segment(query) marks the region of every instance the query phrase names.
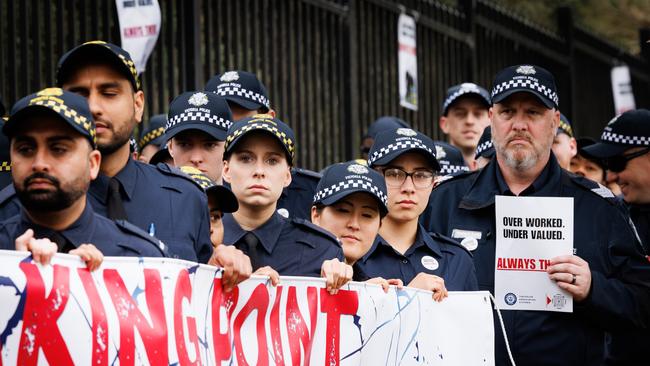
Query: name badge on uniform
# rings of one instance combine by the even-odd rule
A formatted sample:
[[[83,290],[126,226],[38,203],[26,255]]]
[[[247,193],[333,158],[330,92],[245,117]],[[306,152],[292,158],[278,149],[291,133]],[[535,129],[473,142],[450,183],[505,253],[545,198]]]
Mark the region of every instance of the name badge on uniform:
[[[453,229],[451,237],[457,239],[463,239],[468,237],[476,239],[477,241],[481,239],[482,237],[482,232],[478,231],[474,231],[461,229]]]

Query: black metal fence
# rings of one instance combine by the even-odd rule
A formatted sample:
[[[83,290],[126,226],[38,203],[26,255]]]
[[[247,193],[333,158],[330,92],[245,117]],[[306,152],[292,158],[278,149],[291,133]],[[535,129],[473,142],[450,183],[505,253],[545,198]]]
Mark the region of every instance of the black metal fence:
[[[625,62],[630,68],[637,107],[650,107],[650,70],[647,59],[632,56],[575,26],[567,9],[559,11],[559,34],[537,27],[485,0],[459,0],[455,8],[429,0],[160,0],[162,23],[160,38],[143,76],[148,115],[165,112],[168,102],[183,91],[202,88],[210,76],[229,69],[242,69],[254,72],[267,85],[273,106],[280,117],[294,127],[298,137],[299,165],[317,170],[332,162],[357,157],[359,141],[368,124],[381,115],[396,115],[409,121],[413,126],[435,138],[442,138],[437,123],[446,87],[472,80],[489,88],[496,71],[513,63],[534,63],[545,67],[554,73],[558,82],[561,111],[573,120],[578,134],[596,136],[614,112],[610,80],[610,67]],[[22,96],[53,83],[56,62],[65,51],[84,41],[102,39],[119,44],[119,31],[114,0],[0,0],[0,95],[8,107]],[[399,107],[397,61],[397,18],[402,11],[417,18],[417,39],[419,110],[415,112]],[[646,44],[642,44],[643,54],[650,54]]]

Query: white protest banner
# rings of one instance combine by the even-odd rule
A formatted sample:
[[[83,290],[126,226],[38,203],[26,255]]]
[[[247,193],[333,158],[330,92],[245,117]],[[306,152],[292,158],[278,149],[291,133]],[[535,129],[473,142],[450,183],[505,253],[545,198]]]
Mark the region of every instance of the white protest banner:
[[[414,18],[405,14],[400,14],[398,21],[398,71],[399,85],[400,105],[406,108],[417,111],[418,107],[418,92],[417,69],[417,54],[416,31],[416,23]]]
[[[497,306],[503,310],[535,310],[565,312],[573,312],[573,300],[570,294],[561,289],[549,277],[546,270],[552,257],[573,254],[573,198],[559,197],[525,197],[495,196],[496,221],[495,294]]]
[[[146,69],[146,63],[154,48],[160,32],[161,22],[161,11],[157,0],[116,0],[117,10],[120,28],[121,42],[121,47],[130,53],[139,75]]]
[[[219,268],[174,259],[106,258],[101,268],[91,273],[85,268],[78,258],[70,255],[56,255],[51,266],[34,265],[24,253],[0,251],[0,365],[113,365],[171,365],[270,365],[494,365],[494,335],[491,305],[488,292],[453,293],[441,303],[434,302],[428,292],[412,289],[382,291],[379,286],[357,283],[346,285],[336,296],[325,292],[323,279],[282,277],[279,287],[272,287],[266,278],[251,278],[227,294],[221,288],[221,272]]]
[[[613,98],[614,98],[615,114],[617,115],[636,108],[634,96],[632,88],[630,73],[628,65],[620,65],[612,68],[611,73],[611,79]]]

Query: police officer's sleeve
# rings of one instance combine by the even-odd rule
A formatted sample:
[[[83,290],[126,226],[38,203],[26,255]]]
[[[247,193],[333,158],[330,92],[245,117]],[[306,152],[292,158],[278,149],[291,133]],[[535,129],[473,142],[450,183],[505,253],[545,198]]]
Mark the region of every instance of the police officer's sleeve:
[[[627,219],[621,211],[610,207],[602,207],[599,211],[589,213],[595,218],[594,226],[602,228],[602,235],[589,245],[597,245],[596,250],[601,263],[593,264],[605,269],[601,271],[594,269],[590,264],[592,280],[590,293],[585,301],[575,304],[575,313],[584,312],[588,317],[608,330],[626,329],[630,327],[647,327],[650,323],[650,263],[641,255],[638,242]]]
[[[195,242],[195,250],[199,263],[207,263],[212,256],[213,248],[210,238],[210,225],[209,210],[207,200],[207,198],[204,194],[201,200],[202,204],[202,210],[198,216],[200,219],[198,226],[197,240]]]

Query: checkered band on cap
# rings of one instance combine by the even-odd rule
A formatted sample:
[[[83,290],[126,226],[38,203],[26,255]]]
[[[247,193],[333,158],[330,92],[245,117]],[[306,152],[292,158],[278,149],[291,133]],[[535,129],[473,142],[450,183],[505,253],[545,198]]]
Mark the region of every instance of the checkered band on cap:
[[[368,160],[368,164],[371,165],[376,161],[382,158],[386,155],[394,151],[400,150],[415,149],[423,149],[430,153],[433,157],[436,154],[428,147],[422,143],[418,141],[414,140],[408,140],[406,141],[399,141],[395,142],[383,147],[376,151],[370,156]]]
[[[196,174],[188,173],[189,176],[198,184],[204,189],[206,189],[214,185],[214,183],[206,176],[202,174]]]
[[[466,166],[452,165],[451,164],[447,165],[440,164],[441,168],[440,173],[443,175],[451,174],[461,172],[465,172],[469,171],[469,167]]]
[[[631,136],[623,135],[607,131],[605,131],[601,136],[601,140],[616,143],[628,145],[639,146],[650,146],[650,137],[646,136]]]
[[[460,88],[460,89],[456,91],[448,97],[445,101],[443,105],[443,111],[446,111],[450,104],[451,104],[461,95],[470,93],[473,94],[480,94],[480,92],[478,88]]]
[[[220,85],[217,87],[216,94],[220,96],[240,96],[263,105],[267,108],[270,108],[270,103],[266,97],[258,93],[245,89],[230,85],[224,84],[226,85]]]
[[[138,144],[141,150],[146,144],[147,144],[151,141],[159,137],[164,134],[165,130],[165,127],[160,127],[155,129],[149,132],[143,136],[140,140]]]
[[[2,161],[0,165],[0,172],[7,172],[11,171],[11,162],[6,161]]]
[[[379,198],[381,202],[385,205],[387,205],[387,197],[381,189],[370,182],[362,179],[350,179],[348,180],[339,182],[329,187],[324,188],[315,194],[314,198],[314,202],[319,202],[326,198],[331,196],[343,190],[354,188],[361,188],[372,193],[374,195]]]
[[[499,94],[504,92],[510,89],[515,88],[523,87],[529,89],[539,92],[552,101],[557,106],[559,102],[559,98],[555,92],[544,85],[532,80],[526,79],[512,79],[502,83],[494,87],[491,93],[492,98]]]
[[[486,141],[485,141],[477,146],[475,153],[475,155],[479,155],[483,152],[493,147],[493,142],[490,140]]]
[[[573,131],[571,125],[561,120],[560,119],[559,128],[564,131],[571,137],[573,137]]]
[[[227,130],[233,123],[221,117],[200,111],[187,111],[174,116],[170,120],[169,118],[165,127],[165,132],[177,124],[190,121],[197,121],[209,123],[217,126],[222,129]]]
[[[229,147],[233,140],[243,134],[252,130],[265,130],[273,133],[276,137],[280,139],[282,143],[287,149],[290,154],[292,159],[295,157],[295,151],[294,144],[290,137],[287,136],[285,132],[280,131],[277,127],[271,124],[266,122],[262,119],[255,119],[257,120],[252,120],[248,123],[244,125],[227,136],[225,144],[225,150],[227,151]]]
[[[60,114],[63,114],[66,118],[70,119],[88,133],[91,137],[94,145],[96,143],[96,131],[92,121],[88,120],[85,116],[81,115],[75,110],[64,104],[60,103],[58,98],[38,97],[30,102],[30,105],[37,105],[44,106]]]
[[[137,70],[133,61],[120,54],[118,54],[118,56],[129,70],[133,76],[136,83],[136,89],[140,89],[141,85],[138,75]]]

